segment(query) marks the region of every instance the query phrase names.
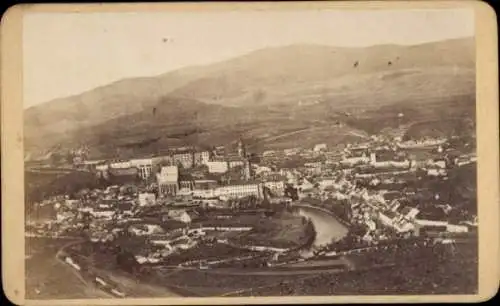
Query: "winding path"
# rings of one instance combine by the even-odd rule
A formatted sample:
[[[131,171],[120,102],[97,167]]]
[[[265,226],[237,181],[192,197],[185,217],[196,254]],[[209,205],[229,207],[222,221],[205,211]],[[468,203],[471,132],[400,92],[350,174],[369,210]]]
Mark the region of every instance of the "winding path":
[[[103,276],[117,283],[121,289],[123,289],[128,297],[175,297],[180,295],[175,293],[167,287],[156,286],[148,283],[140,282],[129,277],[124,273],[96,268],[92,266],[92,270],[99,276]],[[56,255],[56,259],[64,265],[68,266],[61,258],[65,253],[65,249],[83,242],[83,240],[79,240],[71,242],[62,246]],[[88,287],[93,288],[102,292],[109,298],[116,298],[116,296],[110,294],[93,286],[79,273],[73,269],[71,269],[73,272],[80,280],[84,284]]]
[[[82,283],[82,284],[88,288],[96,289],[98,291],[105,297],[112,298],[114,298],[114,296],[104,291],[99,289],[92,285],[86,280],[84,278],[79,272],[67,266],[67,263],[62,260],[61,257],[63,257],[65,253],[65,249],[71,246],[76,245],[83,242],[81,241],[83,240],[76,240],[78,241],[73,241],[64,245],[64,246],[59,249],[54,258],[66,268],[72,271],[72,272]]]
[[[274,141],[283,138],[291,136],[305,132],[309,132],[317,130],[323,130],[331,128],[329,127],[321,126],[319,127],[315,127],[305,128],[293,131],[271,136],[264,138],[260,139],[259,141],[264,143],[267,142]],[[348,132],[343,131],[336,134],[350,135],[358,137],[365,139],[366,139],[370,138],[368,136],[361,133],[353,130],[346,131]]]

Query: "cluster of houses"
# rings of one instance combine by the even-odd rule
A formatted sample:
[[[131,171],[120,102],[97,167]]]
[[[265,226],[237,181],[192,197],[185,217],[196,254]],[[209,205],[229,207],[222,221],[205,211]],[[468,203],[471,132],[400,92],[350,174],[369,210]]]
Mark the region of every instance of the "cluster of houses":
[[[297,187],[299,198],[315,198],[324,202],[329,199],[336,200],[346,200],[349,204],[350,222],[362,224],[369,229],[363,239],[369,241],[381,240],[388,237],[386,229],[390,229],[391,232],[406,235],[436,235],[469,233],[477,231],[477,223],[465,220],[459,224],[454,224],[447,221],[425,220],[418,208],[403,205],[396,199],[388,199],[389,190],[370,190],[356,186],[353,179],[368,178],[373,186],[381,183],[390,184],[404,182],[406,176],[413,177],[417,170],[422,170],[430,177],[437,176],[447,180],[447,172],[450,166],[461,166],[476,162],[475,154],[461,155],[453,159],[445,158],[446,150],[442,148],[446,139],[426,139],[421,141],[397,143],[348,145],[340,154],[325,154],[329,151],[322,152],[326,159],[302,163],[302,165],[292,169],[280,169],[280,174],[286,178],[286,183]],[[435,151],[434,158],[421,160],[407,154],[407,149],[423,149],[427,152]],[[325,146],[317,145],[312,151],[326,150]],[[291,152],[284,152],[284,155],[290,156]],[[336,166],[332,171],[332,165]]]
[[[139,177],[156,187],[155,192],[147,190],[133,190],[129,192],[122,190],[126,185],[109,187],[105,190],[94,190],[89,192],[86,203],[77,203],[67,199],[57,211],[57,221],[62,223],[85,214],[103,220],[132,218],[137,207],[151,206],[173,198],[187,198],[196,203],[214,204],[233,199],[247,197],[275,199],[283,199],[288,187],[296,188],[299,199],[315,197],[323,201],[330,199],[351,201],[351,221],[364,223],[370,230],[364,239],[377,239],[377,229],[381,226],[388,227],[399,233],[420,233],[423,228],[444,228],[450,232],[467,232],[471,225],[455,225],[418,220],[419,212],[417,208],[400,207],[397,202],[385,200],[383,192],[374,192],[358,188],[353,181],[358,178],[370,178],[374,184],[380,183],[384,174],[390,177],[386,180],[392,180],[400,174],[413,173],[418,169],[424,169],[429,176],[446,176],[450,160],[439,158],[424,161],[412,159],[405,150],[409,148],[436,147],[442,154],[444,139],[431,139],[416,142],[381,143],[377,140],[361,144],[331,149],[324,142],[309,149],[295,148],[281,150],[268,150],[259,155],[258,162],[251,161],[242,140],[238,142],[236,152],[227,152],[224,147],[217,147],[212,150],[195,150],[191,148],[179,148],[164,156],[116,161],[85,161],[80,165],[103,175]],[[172,210],[167,217],[188,224],[192,218],[187,212]],[[476,161],[474,154],[458,156],[450,162],[460,166]],[[294,165],[284,166],[282,162],[289,160],[297,161]]]

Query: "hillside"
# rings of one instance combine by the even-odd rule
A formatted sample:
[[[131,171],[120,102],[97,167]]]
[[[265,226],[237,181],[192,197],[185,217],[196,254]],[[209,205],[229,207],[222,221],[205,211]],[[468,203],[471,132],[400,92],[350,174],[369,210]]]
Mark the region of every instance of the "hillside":
[[[391,126],[429,120],[452,119],[473,116],[475,96],[474,39],[458,39],[412,46],[383,45],[364,48],[344,48],[310,45],[296,45],[260,50],[226,61],[206,66],[191,67],[153,77],[122,80],[75,96],[55,100],[25,110],[25,148],[29,151],[46,150],[57,145],[70,146],[85,143],[103,155],[116,153],[116,146],[122,152],[138,152],[150,153],[172,145],[193,144],[219,144],[232,141],[242,135],[255,140],[256,146],[285,146],[296,140],[309,144],[322,140],[340,142],[364,137]],[[338,122],[348,123],[332,137],[331,129]],[[405,114],[404,120],[394,120],[402,110]]]
[[[428,87],[432,81],[446,82],[442,77],[456,76],[460,79],[468,77],[475,67],[473,40],[459,39],[407,47],[394,45],[383,45],[364,48],[344,48],[310,45],[297,45],[260,50],[232,60],[212,66],[211,73],[175,90],[171,94],[175,96],[194,98],[203,102],[231,105],[265,104],[287,102],[298,103],[302,97],[306,100],[322,100],[342,94],[349,95],[367,85],[376,82],[366,91],[381,89],[388,84],[403,85],[407,82],[412,82],[414,86]],[[447,94],[446,85],[442,90]]]

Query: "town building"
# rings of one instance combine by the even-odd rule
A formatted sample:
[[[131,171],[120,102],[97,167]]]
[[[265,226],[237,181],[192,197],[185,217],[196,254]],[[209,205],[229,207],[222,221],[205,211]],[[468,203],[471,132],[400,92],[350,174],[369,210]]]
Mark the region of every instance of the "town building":
[[[416,227],[413,223],[401,218],[401,215],[395,212],[389,210],[384,212],[379,212],[377,216],[379,221],[385,226],[391,228],[397,232],[401,233],[410,232],[414,232]]]
[[[312,183],[308,180],[304,178],[302,178],[298,185],[299,196],[301,196],[302,193],[306,193],[312,191],[314,188],[314,184]]]
[[[96,168],[100,166],[100,170],[101,171],[108,169],[101,166],[105,164],[105,161],[103,160],[85,160],[84,162],[83,160],[80,166],[85,169],[91,171],[99,170]]]
[[[271,192],[274,196],[283,196],[285,187],[286,178],[280,175],[274,174],[276,175],[271,175],[267,176],[264,180],[263,186],[268,187]]]
[[[138,198],[139,206],[147,206],[154,205],[156,201],[156,199],[155,194],[151,193],[139,193]]]
[[[185,223],[191,223],[192,219],[190,215],[185,211],[187,210],[169,210],[168,213],[168,217],[171,219]]]
[[[157,178],[159,193],[165,195],[170,195],[175,196],[179,189],[179,171],[177,166],[165,166],[167,167],[162,167],[160,173],[157,174]]]
[[[247,156],[246,147],[242,139],[240,138],[238,142],[237,153],[238,151],[238,156],[241,158],[246,158]]]
[[[277,153],[273,150],[267,150],[262,153],[262,157],[271,157],[275,155]]]
[[[244,179],[249,180],[253,178],[253,175],[252,166],[249,160],[247,159],[246,159],[243,166],[243,175]]]
[[[398,168],[410,168],[410,161],[406,159],[402,159],[393,152],[384,151],[380,151],[376,152],[370,152],[370,165],[376,168],[387,168],[391,167]]]
[[[183,151],[185,152],[180,152],[172,154],[172,161],[174,165],[181,165],[183,168],[188,169],[193,167],[194,165],[194,153],[191,151]]]
[[[295,155],[299,153],[300,153],[301,149],[302,148],[290,148],[288,149],[284,149],[283,153],[285,154],[283,155],[290,156]]]
[[[446,143],[446,139],[442,138],[437,138],[439,139],[431,139],[413,140],[409,140],[401,143],[397,143],[397,146],[404,149],[413,148],[418,148],[431,147],[438,146],[442,145]]]
[[[109,167],[111,168],[120,169],[127,169],[133,167],[133,165],[129,162],[131,161],[118,160],[116,161],[112,161],[109,163]]]
[[[341,188],[341,184],[337,183],[337,179],[336,179],[332,177],[323,177],[318,179],[318,185],[321,190],[324,190],[330,188],[328,187],[332,187],[335,189],[339,189]]]
[[[340,161],[340,164],[345,165],[352,166],[354,165],[367,163],[369,162],[369,158],[367,157],[346,157]]]
[[[192,179],[188,178],[184,178],[179,181],[179,191],[183,191],[181,192],[186,195],[191,194],[194,188],[194,182]]]
[[[210,161],[210,153],[207,151],[202,151],[200,152],[195,152],[194,155],[194,164],[197,165],[203,165]]]
[[[238,167],[243,167],[245,165],[245,161],[241,159],[237,158],[237,159],[232,158],[228,160],[228,164],[229,168],[230,169]]]
[[[270,167],[262,166],[256,166],[254,169],[255,174],[258,175],[264,175],[268,174],[272,172],[272,169]]]
[[[104,219],[109,220],[113,218],[113,217],[116,213],[115,209],[114,209],[110,207],[105,207],[99,206],[95,208],[93,208],[89,211],[90,215],[97,219]]]
[[[90,164],[90,167],[96,170],[97,171],[103,172],[108,170],[109,166],[108,164],[103,161],[101,162],[97,162],[94,164]]]
[[[326,151],[327,149],[327,145],[323,143],[321,144],[316,144],[314,147],[313,151],[316,152]]]
[[[439,169],[446,169],[447,164],[445,159],[441,158],[439,159],[434,159],[432,163],[432,166]]]
[[[206,162],[205,164],[208,168],[209,173],[225,173],[228,171],[229,167],[228,162],[224,161],[208,161],[210,162]]]
[[[278,205],[279,204],[286,204],[284,205],[290,204],[292,203],[292,199],[288,197],[280,196],[282,197],[274,197],[270,199],[269,200],[270,204]]]
[[[427,175],[430,176],[445,176],[447,175],[447,171],[444,169],[439,168],[435,167],[432,167],[427,169]]]
[[[194,180],[193,198],[198,199],[216,198],[216,193],[215,191],[217,187],[217,181],[213,180]]]
[[[416,226],[416,234],[420,236],[427,236],[436,237],[441,236],[449,233],[453,234],[468,233],[469,231],[469,227],[465,225],[450,224],[450,223],[446,221],[426,220],[420,219],[416,219],[414,222]]]
[[[258,198],[262,198],[262,190],[261,186],[259,182],[247,181],[239,181],[235,182],[233,181],[227,185],[218,187],[216,190],[216,195],[222,198],[230,199],[231,198],[239,198],[249,196],[255,196]]]
[[[220,145],[214,148],[212,152],[214,156],[219,157],[224,155],[226,150],[225,147],[226,146]]]
[[[459,166],[463,166],[468,164],[473,163],[477,161],[477,157],[474,155],[463,155],[465,156],[460,156],[454,159],[454,161],[455,165]]]
[[[414,222],[416,226],[416,235],[419,236],[423,236],[430,235],[432,236],[447,232],[448,224],[448,222],[444,221],[426,220],[418,219]]]
[[[153,162],[151,158],[146,158],[148,159],[134,159],[130,160],[130,164],[132,167],[136,167],[138,169],[139,175],[142,179],[146,179],[150,177],[152,173],[153,166]]]

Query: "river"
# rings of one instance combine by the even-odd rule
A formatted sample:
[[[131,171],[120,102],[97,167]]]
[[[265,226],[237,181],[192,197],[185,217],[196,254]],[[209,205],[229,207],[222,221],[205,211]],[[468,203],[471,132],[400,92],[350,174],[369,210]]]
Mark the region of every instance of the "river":
[[[309,251],[311,251],[322,245],[328,244],[333,240],[338,240],[346,236],[349,230],[333,216],[328,213],[312,207],[301,206],[297,205],[297,212],[301,215],[306,217],[310,219],[315,227],[316,235],[315,239],[311,248]]]

